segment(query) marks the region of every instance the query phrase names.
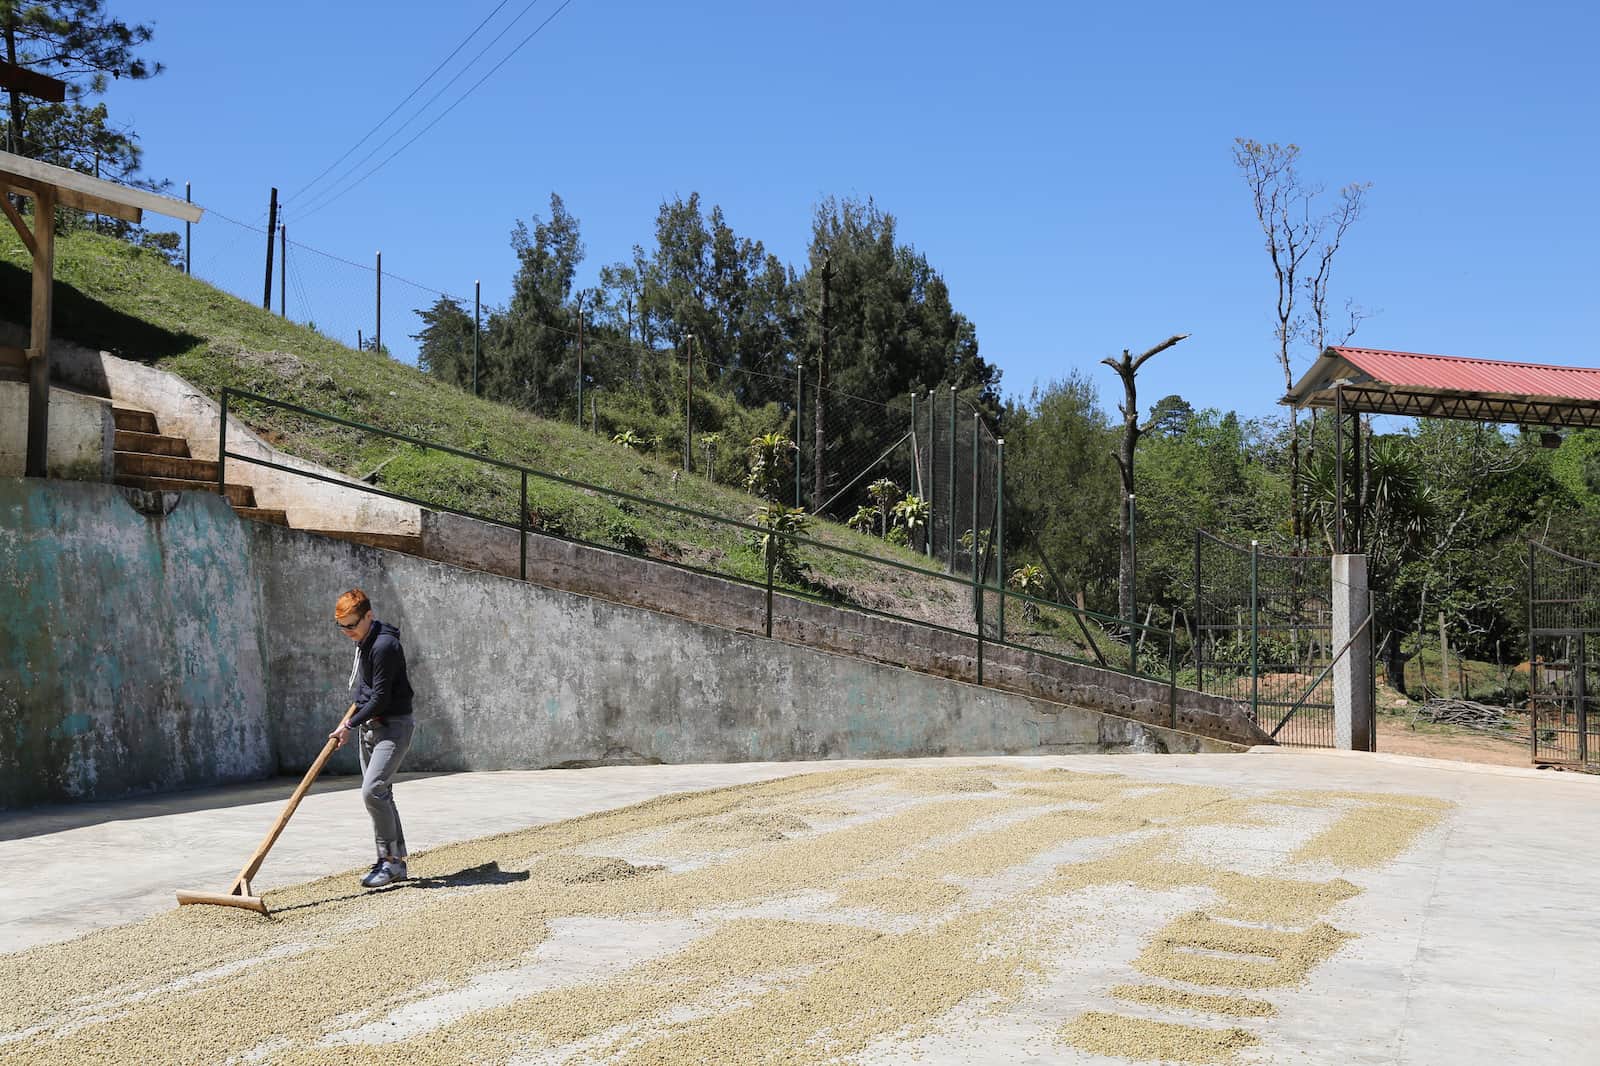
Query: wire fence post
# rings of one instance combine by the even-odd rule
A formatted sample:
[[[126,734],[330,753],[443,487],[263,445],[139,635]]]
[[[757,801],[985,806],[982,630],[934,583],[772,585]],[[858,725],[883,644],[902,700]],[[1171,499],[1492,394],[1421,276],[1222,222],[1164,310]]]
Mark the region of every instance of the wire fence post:
[[[192,276],[192,262],[191,251],[192,223],[186,220],[185,225],[184,250],[184,270],[186,275]],[[185,181],[185,203],[192,203],[191,188],[191,182]]]
[[[526,581],[527,544],[528,530],[528,514],[527,493],[528,473],[524,468],[521,472],[521,482],[519,516],[519,579]]]
[[[481,280],[475,280],[474,289],[474,322],[472,378],[473,394],[476,398],[479,394],[479,370],[481,323]]]
[[[957,540],[955,529],[958,520],[955,512],[956,500],[957,433],[956,387],[952,384],[950,391],[948,478],[948,492],[950,520],[947,535],[947,572],[954,574],[956,554],[955,549]],[[976,521],[977,507],[974,493],[972,534],[974,538],[974,551],[976,551],[977,525]],[[976,443],[974,449],[974,469],[976,469]]]
[[[383,348],[381,338],[382,306],[382,266],[381,249],[376,254],[376,301],[375,312],[376,316],[375,331],[375,351],[381,354]]]
[[[685,474],[692,473],[692,398],[694,334],[686,334],[686,394],[685,417],[684,469]]]
[[[1253,721],[1258,721],[1259,697],[1258,639],[1259,627],[1258,586],[1258,541],[1251,540],[1250,574],[1250,615],[1251,625],[1250,648],[1251,692],[1251,712]]]
[[[219,442],[217,462],[217,490],[219,495],[226,496],[225,487],[225,473],[227,430],[229,403],[229,393],[226,388],[222,391],[221,400],[221,416],[219,430]]]
[[[1135,523],[1136,513],[1135,494],[1128,493],[1126,503],[1128,515],[1129,587],[1129,606],[1128,629],[1130,673],[1136,672],[1137,648],[1135,631],[1133,627],[1137,620],[1136,599],[1136,538]]]
[[[976,632],[976,683],[982,687],[984,676],[984,600],[981,584],[977,589]]]
[[[583,299],[580,293],[577,302],[578,321],[577,344],[577,425],[581,431],[583,408],[584,360],[584,332]]]
[[[279,229],[280,242],[279,257],[279,268],[280,276],[279,280],[280,296],[280,318],[286,318],[286,279],[287,257],[287,235],[286,222],[280,222]]]
[[[972,480],[971,502],[972,566],[972,577],[976,602],[975,612],[981,627],[982,611],[982,576],[980,572],[980,537],[978,529],[979,522],[978,479],[979,445],[978,422],[979,416],[976,410],[973,414],[972,458],[971,470]],[[952,500],[954,499],[952,478]]]
[[[996,442],[997,469],[996,476],[997,491],[996,506],[996,525],[995,538],[997,565],[997,580],[999,589],[998,638],[1001,643],[1005,642],[1005,620],[1007,576],[1005,560],[1004,469],[1004,438],[998,438]]]
[[[803,387],[804,377],[804,363],[797,363],[794,448],[795,452],[795,509],[801,508],[803,500],[803,465],[804,391]]]
[[[1194,565],[1195,585],[1195,610],[1193,622],[1194,630],[1193,645],[1196,674],[1196,689],[1204,692],[1202,659],[1201,636],[1204,619],[1202,612],[1202,564],[1201,560],[1202,542],[1202,532],[1197,528],[1195,532],[1195,561]]]
[[[925,489],[925,494],[929,504],[929,526],[927,539],[928,557],[932,559],[936,517],[938,512],[937,471],[936,392],[930,388],[927,395],[928,418],[930,431],[926,445],[929,475]],[[912,397],[913,425],[916,419],[916,394],[913,390]],[[920,474],[920,462],[918,468]]]

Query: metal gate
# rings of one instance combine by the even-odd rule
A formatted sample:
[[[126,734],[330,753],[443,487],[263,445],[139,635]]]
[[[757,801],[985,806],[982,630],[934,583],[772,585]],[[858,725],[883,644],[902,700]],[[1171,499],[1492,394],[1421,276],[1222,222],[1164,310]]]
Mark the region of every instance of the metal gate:
[[[1245,702],[1256,724],[1284,746],[1331,747],[1335,744],[1333,688],[1329,666],[1332,656],[1331,557],[1263,553],[1255,543],[1247,547],[1228,543],[1197,530],[1195,552],[1194,653],[1197,689]]]
[[[1532,757],[1535,764],[1558,765],[1600,771],[1600,646],[1600,562],[1576,558],[1532,542],[1529,547],[1529,705]]]

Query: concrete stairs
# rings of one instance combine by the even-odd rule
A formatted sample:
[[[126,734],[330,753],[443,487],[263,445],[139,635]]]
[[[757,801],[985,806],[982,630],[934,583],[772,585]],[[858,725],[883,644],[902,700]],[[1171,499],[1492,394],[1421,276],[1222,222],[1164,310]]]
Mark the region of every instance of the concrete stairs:
[[[114,482],[119,485],[151,491],[217,491],[218,462],[191,458],[188,441],[182,437],[161,434],[155,417],[151,412],[114,407]],[[230,484],[225,487],[225,497],[241,517],[288,526],[287,514],[282,510],[257,507],[253,489],[245,485]]]

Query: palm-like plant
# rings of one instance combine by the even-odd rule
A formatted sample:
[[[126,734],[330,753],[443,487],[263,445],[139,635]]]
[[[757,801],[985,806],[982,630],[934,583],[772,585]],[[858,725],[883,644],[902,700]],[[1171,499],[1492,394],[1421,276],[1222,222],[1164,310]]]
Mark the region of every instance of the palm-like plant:
[[[870,484],[867,489],[868,495],[874,500],[880,515],[880,535],[887,537],[890,521],[891,510],[900,498],[902,490],[889,478],[881,478]]]
[[[748,517],[750,522],[762,527],[764,532],[748,534],[747,543],[761,553],[765,565],[783,581],[797,582],[804,576],[805,566],[799,559],[797,547],[791,537],[804,534],[808,526],[808,516],[803,508],[790,508],[776,501],[766,502]]]
[[[795,450],[794,441],[781,432],[772,432],[752,437],[747,449],[748,472],[744,482],[746,490],[767,500],[776,501],[788,483],[790,458]]]
[[[1035,564],[1024,564],[1013,571],[1009,579],[1011,586],[1024,595],[1035,598],[1041,597],[1044,590],[1044,570]],[[1031,622],[1038,620],[1038,604],[1026,600],[1022,606],[1024,619]]]
[[[626,429],[612,436],[611,442],[632,450],[637,450],[643,447],[647,441],[632,429]]]
[[[873,506],[864,505],[859,507],[853,516],[847,520],[847,525],[858,532],[871,533],[878,520],[879,512]]]
[[[913,494],[908,494],[894,505],[893,513],[896,523],[906,530],[909,540],[914,546],[919,533],[926,527],[931,511],[928,501]]]

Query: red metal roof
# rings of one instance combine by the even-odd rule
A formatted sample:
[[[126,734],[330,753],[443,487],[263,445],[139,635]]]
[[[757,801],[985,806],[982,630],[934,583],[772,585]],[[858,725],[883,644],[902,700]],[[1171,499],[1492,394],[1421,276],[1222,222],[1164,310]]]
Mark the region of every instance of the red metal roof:
[[[1600,369],[1561,366],[1348,347],[1334,347],[1329,350],[1380,382],[1404,388],[1492,394],[1517,397],[1600,401]]]

